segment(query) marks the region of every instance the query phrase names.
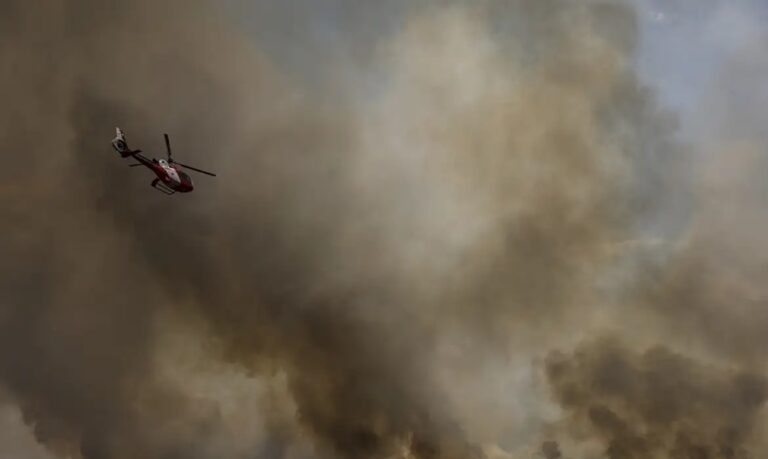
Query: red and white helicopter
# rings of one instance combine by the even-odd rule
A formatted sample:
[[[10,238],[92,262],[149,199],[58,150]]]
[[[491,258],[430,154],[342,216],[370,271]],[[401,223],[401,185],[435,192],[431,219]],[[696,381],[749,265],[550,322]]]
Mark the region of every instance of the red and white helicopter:
[[[164,134],[167,152],[167,159],[150,159],[142,155],[140,150],[132,150],[128,147],[124,133],[118,126],[116,129],[116,136],[112,141],[112,146],[123,158],[132,157],[139,162],[128,167],[144,166],[153,171],[157,176],[150,185],[166,194],[182,193],[191,192],[194,188],[192,180],[181,168],[185,168],[191,170],[216,177],[216,174],[177,162],[172,159],[171,149],[168,135]]]

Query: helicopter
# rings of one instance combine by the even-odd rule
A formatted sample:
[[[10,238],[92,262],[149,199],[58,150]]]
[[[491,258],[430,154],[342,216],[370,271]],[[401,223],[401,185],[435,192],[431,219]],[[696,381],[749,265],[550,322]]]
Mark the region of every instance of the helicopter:
[[[151,183],[152,187],[168,195],[178,192],[183,193],[191,192],[194,188],[192,178],[180,169],[183,168],[216,177],[216,174],[177,162],[172,157],[172,153],[168,134],[164,134],[167,153],[167,159],[150,159],[142,155],[142,150],[132,150],[128,147],[125,135],[121,128],[116,127],[116,135],[112,142],[113,148],[124,158],[131,157],[139,162],[134,164],[130,164],[129,167],[145,166],[154,172],[158,176]]]

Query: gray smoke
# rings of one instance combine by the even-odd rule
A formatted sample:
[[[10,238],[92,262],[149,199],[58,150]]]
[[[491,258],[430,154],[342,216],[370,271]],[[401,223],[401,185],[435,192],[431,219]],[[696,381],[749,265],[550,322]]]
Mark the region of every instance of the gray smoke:
[[[556,397],[577,425],[581,425],[605,441],[607,456],[612,459],[648,457],[692,458],[701,457],[753,457],[747,454],[748,442],[768,393],[768,380],[760,374],[707,367],[662,347],[656,347],[637,355],[615,340],[606,338],[582,346],[572,355],[552,354],[547,361],[547,373]]]
[[[346,11],[335,26],[343,54],[298,52],[284,34],[247,36],[219,9],[203,1],[60,1],[41,7],[15,0],[0,4],[0,149],[6,159],[0,171],[0,253],[0,383],[39,441],[56,456],[82,459],[165,458],[478,458],[533,447],[548,458],[571,457],[596,442],[611,457],[739,457],[751,444],[765,396],[762,370],[748,367],[760,327],[732,312],[706,290],[732,291],[700,278],[701,256],[719,235],[661,246],[662,255],[645,253],[641,230],[687,219],[686,150],[674,142],[670,116],[659,112],[651,91],[638,82],[632,64],[638,34],[635,10],[626,2],[512,1],[390,3],[330,2],[327,7]],[[509,413],[485,401],[493,385],[477,370],[489,361],[529,361],[607,328],[626,330],[625,345],[604,341],[547,357],[545,377],[564,418],[549,423],[542,391],[504,391],[501,400],[531,398],[530,413]],[[169,132],[178,160],[217,172],[218,178],[197,177],[195,193],[168,198],[151,191],[146,171],[128,168],[107,146],[116,124],[126,130],[130,146],[161,156],[163,132]],[[256,11],[291,24],[318,6],[261,2]],[[689,319],[702,310],[733,339],[721,347]],[[685,335],[697,338],[691,355],[676,350]],[[730,369],[712,361],[726,356],[745,368]]]

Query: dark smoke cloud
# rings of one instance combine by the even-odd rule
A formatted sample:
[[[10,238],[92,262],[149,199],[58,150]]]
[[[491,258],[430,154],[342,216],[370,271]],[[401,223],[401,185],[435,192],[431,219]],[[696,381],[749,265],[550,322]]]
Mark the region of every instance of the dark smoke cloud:
[[[420,2],[376,7],[382,21],[360,2],[334,2],[343,11],[336,43],[357,40],[346,59],[303,59],[284,35],[258,34],[256,43],[244,37],[220,11],[203,1],[130,2],[52,1],[44,8],[13,0],[0,6],[0,74],[0,148],[8,158],[0,172],[1,233],[0,298],[0,382],[39,441],[59,457],[83,459],[165,458],[478,458],[531,447],[548,458],[571,457],[563,431],[532,432],[544,425],[541,393],[525,390],[501,398],[532,399],[530,419],[484,400],[490,385],[475,370],[490,358],[526,358],[566,345],[607,324],[622,327],[598,283],[630,257],[634,277],[621,302],[653,326],[634,332],[646,340],[672,341],[667,333],[690,318],[683,308],[660,325],[652,320],[673,295],[664,282],[693,269],[660,256],[648,265],[625,253],[646,226],[667,228],[687,203],[680,170],[684,150],[672,141],[673,126],[635,76],[630,60],[637,45],[636,17],[628,3],[547,1]],[[734,373],[688,359],[665,347],[638,354],[629,335],[627,349],[609,342],[549,357],[548,379],[573,425],[565,430],[605,444],[614,458],[649,450],[677,458],[694,449],[737,457],[746,447],[763,401],[763,377],[755,372]],[[169,132],[178,159],[219,173],[219,178],[198,177],[196,193],[169,199],[150,190],[145,172],[126,168],[107,146],[117,124],[127,131],[129,144],[160,156],[162,132]],[[323,79],[324,72],[302,67],[328,65],[342,80],[303,85],[292,71]],[[276,18],[292,18],[309,5],[257,4]],[[317,90],[334,85],[333,98]],[[554,432],[559,443],[539,441]],[[682,301],[701,304],[695,294]]]
[[[3,150],[26,150],[17,174],[7,180],[3,206],[12,217],[5,224],[8,253],[19,263],[5,266],[2,329],[3,350],[0,378],[17,400],[39,440],[60,455],[87,458],[158,457],[220,457],[234,452],[209,448],[221,434],[216,409],[177,391],[155,376],[158,313],[171,307],[177,316],[201,316],[222,343],[224,357],[252,369],[279,367],[287,376],[287,387],[296,403],[298,421],[321,447],[343,457],[380,457],[408,447],[421,458],[477,455],[441,407],[421,351],[429,343],[416,326],[396,330],[409,319],[394,307],[397,286],[384,279],[353,278],[337,285],[332,278],[338,251],[357,250],[359,258],[369,251],[366,240],[341,248],[335,234],[354,224],[357,204],[345,185],[344,162],[349,160],[350,125],[342,113],[331,114],[284,89],[256,53],[213,19],[204,19],[208,7],[196,4],[61,3],[42,9],[15,3],[15,22],[23,24],[4,60],[19,64],[4,71],[4,89],[21,112],[7,118],[19,127],[4,130]],[[125,128],[133,145],[147,145],[150,139],[129,134],[167,129],[184,160],[215,168],[225,180],[208,182],[208,191],[181,204],[158,200],[137,177],[118,167],[105,148],[116,123]],[[263,455],[285,454],[276,431],[275,442]],[[361,306],[383,312],[364,315]]]
[[[692,458],[707,457],[750,457],[749,441],[763,405],[768,397],[768,380],[761,374],[703,365],[661,346],[639,353],[632,352],[615,339],[605,338],[583,345],[572,355],[553,353],[547,360],[546,370],[556,398],[576,424],[603,439],[608,457],[614,459],[649,457]]]
[[[554,441],[545,441],[541,447],[541,452],[546,459],[558,459],[562,458],[562,454],[559,447],[558,443]]]

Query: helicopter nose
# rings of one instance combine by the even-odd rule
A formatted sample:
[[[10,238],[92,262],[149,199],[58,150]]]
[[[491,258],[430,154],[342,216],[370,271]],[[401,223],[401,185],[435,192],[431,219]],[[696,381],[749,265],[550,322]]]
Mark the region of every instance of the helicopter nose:
[[[178,190],[182,192],[189,192],[193,190],[194,186],[191,178],[186,174],[182,172],[179,172],[180,184],[179,182]]]

